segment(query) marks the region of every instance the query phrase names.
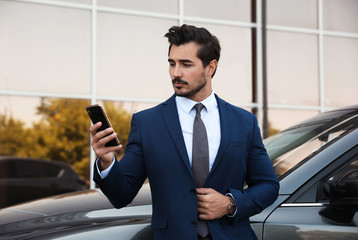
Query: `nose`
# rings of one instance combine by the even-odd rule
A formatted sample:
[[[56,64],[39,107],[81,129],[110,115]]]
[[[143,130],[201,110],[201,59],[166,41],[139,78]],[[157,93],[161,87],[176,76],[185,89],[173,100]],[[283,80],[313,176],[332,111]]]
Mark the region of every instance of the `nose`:
[[[173,78],[181,78],[182,76],[182,72],[180,66],[176,65],[173,69]]]

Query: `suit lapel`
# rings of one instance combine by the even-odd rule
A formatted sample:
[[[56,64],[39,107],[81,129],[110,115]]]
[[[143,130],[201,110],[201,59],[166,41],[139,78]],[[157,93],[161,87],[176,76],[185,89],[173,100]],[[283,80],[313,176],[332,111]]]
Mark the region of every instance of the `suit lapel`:
[[[228,103],[219,98],[217,95],[215,95],[217,100],[219,112],[220,120],[221,133],[221,137],[219,149],[209,176],[210,178],[210,176],[219,164],[222,159],[223,155],[225,152],[228,146],[231,136],[232,121],[231,112]]]
[[[169,133],[177,149],[177,151],[180,156],[180,157],[187,168],[190,174],[193,176],[185,144],[184,140],[177,110],[177,108],[175,100],[175,95],[174,95],[161,105],[163,106],[161,110],[163,117],[165,123]]]

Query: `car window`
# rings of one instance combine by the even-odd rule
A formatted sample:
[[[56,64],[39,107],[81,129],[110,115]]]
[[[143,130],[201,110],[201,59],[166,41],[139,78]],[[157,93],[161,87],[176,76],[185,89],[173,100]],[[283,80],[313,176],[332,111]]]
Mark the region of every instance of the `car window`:
[[[14,162],[10,162],[10,161],[5,159],[0,161],[0,179],[10,178],[14,178],[15,174],[15,166]]]
[[[336,180],[350,172],[358,169],[358,145],[357,145],[351,149],[340,156],[327,166],[321,171],[314,176],[307,182],[298,189],[290,198],[286,200],[286,203],[328,203],[330,198],[329,197],[329,187],[330,183]]]
[[[61,169],[60,167],[50,163],[51,162],[41,162],[25,160],[18,160],[20,161],[16,161],[16,169],[15,176],[13,177],[20,178],[32,178],[51,177],[56,177],[60,173]]]
[[[281,132],[271,137],[264,140],[264,143],[276,173],[279,179],[283,178],[288,173],[293,170],[302,163],[307,157],[316,152],[326,145],[333,141],[338,137],[347,132],[358,127],[358,113],[341,112],[338,115],[336,111],[331,113],[321,114],[319,116],[294,127]]]

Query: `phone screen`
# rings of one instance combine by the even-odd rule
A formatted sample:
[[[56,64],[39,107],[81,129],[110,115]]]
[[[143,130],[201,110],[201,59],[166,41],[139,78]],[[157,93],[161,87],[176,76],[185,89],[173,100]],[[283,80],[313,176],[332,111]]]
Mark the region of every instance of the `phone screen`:
[[[92,105],[87,107],[86,108],[87,112],[93,124],[95,124],[98,122],[102,122],[102,126],[97,130],[97,132],[102,131],[110,127],[112,127],[102,107],[98,105]],[[105,144],[105,147],[113,146],[117,146],[120,144],[118,139],[117,137]],[[108,133],[107,137],[109,135]]]

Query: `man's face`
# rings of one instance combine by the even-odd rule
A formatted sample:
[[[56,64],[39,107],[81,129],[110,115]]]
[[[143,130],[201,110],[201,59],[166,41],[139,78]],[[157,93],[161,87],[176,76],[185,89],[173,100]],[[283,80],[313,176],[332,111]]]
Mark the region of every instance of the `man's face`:
[[[208,67],[204,68],[201,60],[197,56],[197,52],[199,47],[195,42],[190,42],[179,46],[172,45],[169,55],[168,61],[169,63],[169,71],[175,93],[177,96],[181,96],[186,97],[198,102],[203,100],[210,95],[212,90],[211,83],[211,71],[208,69],[210,65]]]

